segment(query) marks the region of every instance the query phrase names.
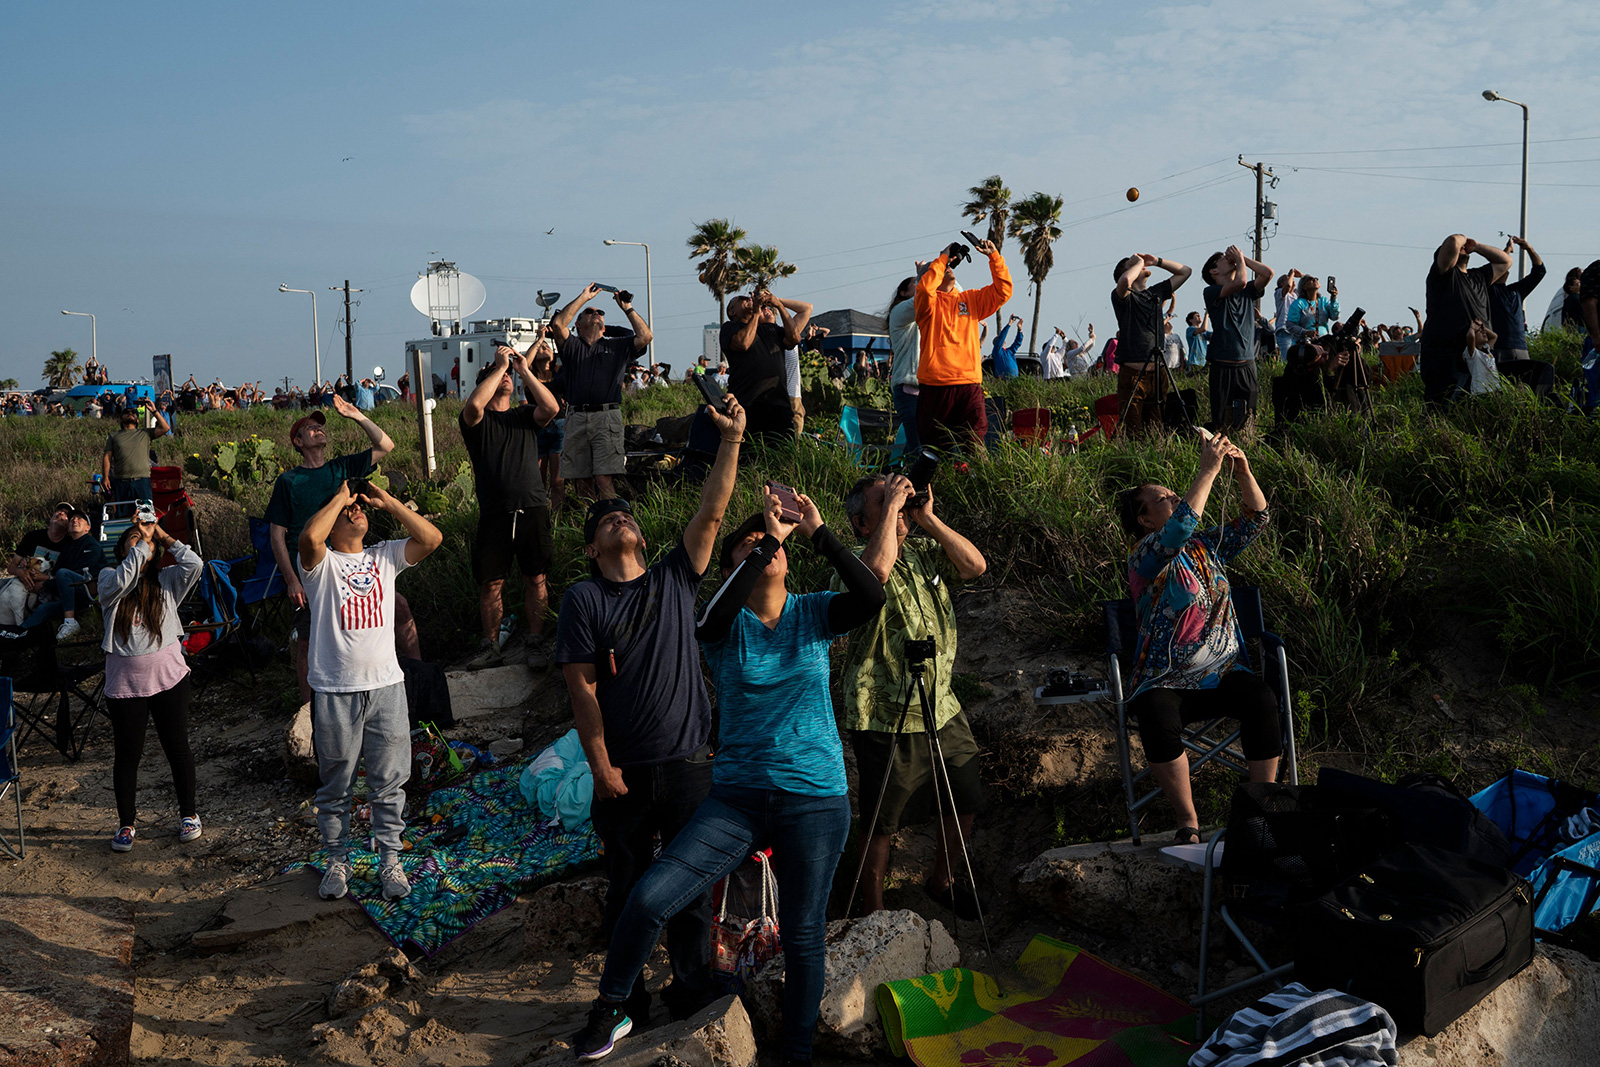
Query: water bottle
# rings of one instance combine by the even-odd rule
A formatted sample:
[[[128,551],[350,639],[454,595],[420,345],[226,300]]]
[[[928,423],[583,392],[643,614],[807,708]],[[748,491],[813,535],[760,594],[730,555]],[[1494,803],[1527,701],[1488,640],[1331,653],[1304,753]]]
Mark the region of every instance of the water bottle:
[[[503,651],[505,647],[515,632],[516,628],[516,617],[513,613],[505,616],[500,624],[497,642],[497,649]]]
[[[104,491],[103,480],[103,474],[96,472],[93,476],[91,486],[91,495],[102,495]]]
[[[1079,428],[1077,422],[1070,422],[1068,428],[1069,440],[1071,451],[1074,455],[1078,451],[1079,435]]]

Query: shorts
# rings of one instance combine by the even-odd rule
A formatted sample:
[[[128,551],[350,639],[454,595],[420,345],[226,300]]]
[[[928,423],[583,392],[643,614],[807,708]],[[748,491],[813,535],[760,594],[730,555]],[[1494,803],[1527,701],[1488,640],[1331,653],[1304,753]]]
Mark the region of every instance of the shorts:
[[[1237,362],[1212,362],[1209,368],[1209,401],[1212,421],[1219,433],[1230,433],[1244,429],[1249,415],[1254,413],[1257,408],[1259,382],[1257,364],[1252,360]],[[1244,401],[1245,417],[1238,420],[1234,418],[1233,406],[1236,401]]]
[[[892,834],[903,826],[929,818],[936,809],[933,802],[932,786],[934,770],[925,733],[904,733],[895,747],[892,771],[873,834]],[[947,722],[938,732],[958,814],[978,814],[984,808],[977,756],[979,750],[964,711]],[[858,796],[861,818],[869,818],[882,783],[894,733],[861,729],[850,733],[858,771]]]
[[[541,456],[560,455],[563,449],[564,426],[565,418],[554,419],[538,431],[537,444]]]
[[[596,412],[569,411],[564,428],[562,475],[569,480],[580,480],[600,476],[622,475],[625,471],[626,457],[623,414],[618,408]]]
[[[472,577],[480,585],[508,577],[514,557],[525,579],[548,573],[553,557],[553,542],[549,507],[539,506],[519,512],[480,514],[471,554]]]
[[[959,448],[971,444],[982,445],[987,433],[987,411],[982,385],[966,384],[943,386],[921,384],[917,400],[917,431],[922,444],[944,449]]]

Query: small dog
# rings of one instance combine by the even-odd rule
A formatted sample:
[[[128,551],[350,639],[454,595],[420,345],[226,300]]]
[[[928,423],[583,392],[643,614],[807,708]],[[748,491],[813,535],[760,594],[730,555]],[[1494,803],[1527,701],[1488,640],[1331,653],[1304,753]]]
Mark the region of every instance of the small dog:
[[[39,593],[30,590],[29,583],[16,576],[6,575],[0,581],[0,625],[20,626],[40,601]],[[51,562],[40,556],[31,556],[24,561],[24,567],[30,574],[48,578],[52,572]]]

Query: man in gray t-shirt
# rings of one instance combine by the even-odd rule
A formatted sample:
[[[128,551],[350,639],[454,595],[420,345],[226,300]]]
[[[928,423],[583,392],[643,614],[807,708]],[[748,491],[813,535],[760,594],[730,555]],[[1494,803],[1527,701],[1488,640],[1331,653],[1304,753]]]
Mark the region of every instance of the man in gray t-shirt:
[[[1212,336],[1207,346],[1211,419],[1218,432],[1232,432],[1243,429],[1257,408],[1258,382],[1255,360],[1257,305],[1273,281],[1273,269],[1244,255],[1235,244],[1223,252],[1213,253],[1202,267],[1203,293],[1206,311],[1212,322]],[[1241,400],[1244,406],[1242,416],[1237,409]]]

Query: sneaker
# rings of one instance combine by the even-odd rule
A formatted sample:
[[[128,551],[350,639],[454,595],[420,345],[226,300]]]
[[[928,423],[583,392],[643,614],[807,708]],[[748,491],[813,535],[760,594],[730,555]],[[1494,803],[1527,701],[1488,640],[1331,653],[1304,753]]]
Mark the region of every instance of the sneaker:
[[[504,665],[504,656],[492,641],[482,640],[477,653],[462,663],[461,669],[472,671],[496,667]]]
[[[330,862],[318,889],[319,898],[328,899],[340,899],[347,895],[349,879],[352,869],[348,862],[343,860],[335,860]]]
[[[68,639],[79,633],[81,629],[79,624],[75,618],[68,618],[63,621],[56,631],[55,638],[59,641]]]
[[[136,831],[132,826],[122,826],[111,841],[111,850],[118,852],[131,852]]]
[[[586,1024],[575,1040],[574,1049],[578,1061],[585,1062],[601,1059],[614,1051],[616,1040],[631,1032],[632,1021],[622,1007],[596,999],[588,1015]]]
[[[412,888],[402,866],[396,859],[380,867],[380,877],[383,897],[387,900],[398,900],[408,896]]]
[[[199,838],[202,834],[202,826],[201,819],[197,816],[181,818],[178,840],[182,843],[187,843]]]
[[[548,670],[551,665],[552,657],[550,644],[539,635],[529,637],[526,653],[526,663],[530,669],[538,671]]]

